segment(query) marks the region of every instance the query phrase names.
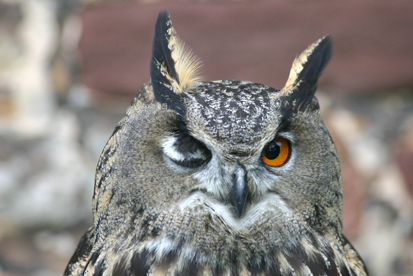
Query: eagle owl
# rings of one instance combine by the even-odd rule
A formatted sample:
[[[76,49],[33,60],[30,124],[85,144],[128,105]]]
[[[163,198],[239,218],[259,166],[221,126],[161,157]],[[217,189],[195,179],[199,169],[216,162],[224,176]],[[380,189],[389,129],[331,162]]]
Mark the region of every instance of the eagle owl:
[[[335,146],[320,117],[318,101],[314,96],[319,76],[329,60],[333,48],[330,36],[323,37],[311,45],[295,59],[285,86],[280,90],[261,84],[245,81],[223,80],[208,82],[201,81],[197,72],[201,63],[177,35],[167,11],[161,11],[156,22],[150,70],[150,81],[139,90],[122,120],[118,124],[100,156],[96,172],[93,199],[94,224],[82,238],[65,271],[65,275],[171,275],[181,276],[212,275],[216,276],[277,275],[367,275],[366,269],[358,254],[342,233],[342,188],[340,168]]]

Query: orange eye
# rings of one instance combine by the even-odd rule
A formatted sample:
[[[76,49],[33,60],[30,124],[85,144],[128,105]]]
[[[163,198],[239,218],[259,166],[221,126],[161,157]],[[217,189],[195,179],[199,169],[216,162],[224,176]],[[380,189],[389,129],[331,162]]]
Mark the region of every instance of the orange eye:
[[[262,153],[262,160],[263,160],[265,164],[272,166],[280,166],[284,164],[287,160],[289,156],[290,148],[290,146],[287,140],[282,138],[278,138],[268,144],[264,149]]]

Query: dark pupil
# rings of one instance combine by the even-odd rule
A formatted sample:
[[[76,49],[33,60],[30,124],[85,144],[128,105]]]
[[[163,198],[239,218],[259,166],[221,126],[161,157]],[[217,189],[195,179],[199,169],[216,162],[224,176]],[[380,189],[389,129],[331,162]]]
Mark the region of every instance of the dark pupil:
[[[265,157],[271,160],[273,160],[277,158],[279,156],[280,152],[280,146],[275,142],[271,142],[273,143],[269,144],[265,150],[264,155],[265,153]]]

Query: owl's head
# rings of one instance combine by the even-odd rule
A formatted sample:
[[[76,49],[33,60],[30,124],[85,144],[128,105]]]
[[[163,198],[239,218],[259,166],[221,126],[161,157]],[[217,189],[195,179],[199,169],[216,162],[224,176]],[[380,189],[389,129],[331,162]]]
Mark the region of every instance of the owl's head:
[[[156,221],[160,218],[171,227],[187,218],[181,214],[189,214],[199,219],[205,216],[217,218],[214,223],[222,222],[231,231],[243,232],[267,223],[282,230],[287,221],[297,221],[319,231],[333,228],[339,232],[341,228],[341,207],[342,201],[340,169],[335,148],[328,132],[319,115],[319,106],[315,94],[318,78],[329,60],[332,49],[331,37],[326,36],[312,44],[294,60],[289,77],[284,87],[280,90],[252,82],[226,80],[207,82],[201,82],[198,73],[199,61],[176,34],[168,14],[166,11],[160,13],[156,24],[150,68],[151,81],[139,91],[125,117],[119,124],[103,152],[98,165],[94,196],[95,226],[106,220],[123,221],[138,217],[144,213]],[[159,223],[158,232],[164,225]],[[157,229],[154,222],[151,227]]]

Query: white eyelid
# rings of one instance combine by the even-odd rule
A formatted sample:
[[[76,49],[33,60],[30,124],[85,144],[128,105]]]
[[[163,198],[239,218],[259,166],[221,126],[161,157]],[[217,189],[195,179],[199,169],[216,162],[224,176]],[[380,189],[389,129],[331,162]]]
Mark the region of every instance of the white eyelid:
[[[205,160],[207,157],[204,152],[200,149],[198,149],[194,152],[190,153],[191,152],[184,154],[176,150],[175,144],[178,138],[174,136],[170,136],[163,140],[162,147],[165,155],[171,159],[174,160],[179,161],[183,161],[187,159],[201,159]]]
[[[162,144],[163,151],[166,156],[173,160],[179,161],[183,161],[185,160],[185,156],[181,153],[176,150],[174,146],[175,142],[177,141],[177,137],[171,136],[170,136],[165,139],[164,140]]]

